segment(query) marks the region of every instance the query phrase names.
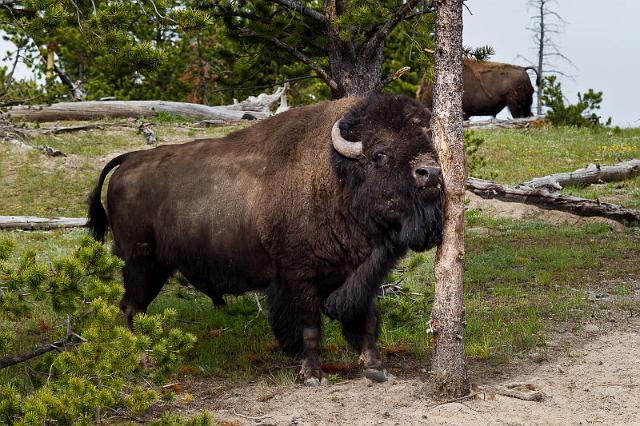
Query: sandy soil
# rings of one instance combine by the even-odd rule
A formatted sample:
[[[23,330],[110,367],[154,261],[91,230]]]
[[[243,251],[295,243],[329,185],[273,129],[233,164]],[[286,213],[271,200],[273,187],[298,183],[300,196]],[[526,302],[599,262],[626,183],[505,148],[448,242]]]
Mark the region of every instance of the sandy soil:
[[[298,385],[271,387],[256,384],[230,389],[221,383],[205,382],[186,384],[178,403],[170,410],[189,414],[205,409],[224,425],[416,425],[420,424],[445,425],[576,425],[596,423],[606,425],[640,425],[640,317],[603,320],[599,323],[587,324],[578,336],[565,331],[550,342],[544,356],[534,356],[496,369],[478,362],[470,364],[470,375],[475,396],[468,400],[440,404],[430,397],[429,378],[427,371],[410,367],[415,373],[403,371],[401,365],[393,370],[399,377],[382,384],[373,384],[362,378],[316,388],[308,388]],[[515,382],[525,383],[543,395],[542,402],[528,401],[500,395],[496,389]]]

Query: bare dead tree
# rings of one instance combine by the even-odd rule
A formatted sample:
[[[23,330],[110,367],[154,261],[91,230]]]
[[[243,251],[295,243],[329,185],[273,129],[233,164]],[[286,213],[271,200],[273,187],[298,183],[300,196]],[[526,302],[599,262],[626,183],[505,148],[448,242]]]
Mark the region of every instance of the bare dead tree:
[[[522,58],[531,64],[530,65],[536,67],[538,79],[542,82],[543,74],[550,74],[567,75],[556,68],[555,61],[559,59],[570,64],[573,64],[569,58],[560,52],[560,48],[556,41],[557,37],[561,31],[566,22],[558,13],[553,10],[553,5],[557,6],[557,0],[528,0],[529,6],[535,10],[535,14],[531,18],[531,26],[526,28],[532,33],[532,39],[535,44],[537,52],[537,59],[535,63],[524,57]],[[542,106],[541,102],[542,84],[538,84],[537,89],[537,98],[536,115],[542,115]]]
[[[444,187],[444,224],[442,244],[437,249],[435,269],[435,298],[428,329],[434,334],[434,353],[432,359],[432,383],[434,394],[441,399],[457,398],[468,394],[470,390],[465,361],[463,320],[464,316],[463,292],[464,256],[464,223],[465,161],[463,134],[462,91],[462,31],[463,27],[462,14],[463,0],[438,0],[433,2],[436,13],[436,46],[435,55],[434,114],[431,124],[442,167]]]

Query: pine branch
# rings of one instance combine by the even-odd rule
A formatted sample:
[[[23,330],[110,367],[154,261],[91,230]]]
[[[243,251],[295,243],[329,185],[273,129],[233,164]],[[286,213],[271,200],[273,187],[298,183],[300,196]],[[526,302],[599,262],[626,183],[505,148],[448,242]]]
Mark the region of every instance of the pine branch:
[[[380,46],[388,35],[414,8],[420,0],[408,0],[408,1],[398,8],[398,9],[390,19],[376,31],[366,44],[365,51],[372,52]]]
[[[0,358],[0,370],[19,363],[27,361],[30,359],[37,357],[54,350],[60,350],[65,347],[73,344],[74,337],[84,340],[72,330],[69,316],[66,321],[67,328],[65,337],[52,343],[47,344],[27,353],[19,355]]]
[[[327,20],[323,14],[312,8],[306,7],[294,0],[269,0],[273,3],[276,3],[294,10],[319,22],[325,24],[327,23]]]
[[[240,35],[244,37],[250,37],[265,40],[288,52],[290,54],[316,72],[324,82],[330,86],[332,90],[337,90],[338,86],[336,82],[332,78],[320,65],[294,47],[287,44],[275,37],[268,35],[255,32],[251,30],[244,29],[240,31]]]

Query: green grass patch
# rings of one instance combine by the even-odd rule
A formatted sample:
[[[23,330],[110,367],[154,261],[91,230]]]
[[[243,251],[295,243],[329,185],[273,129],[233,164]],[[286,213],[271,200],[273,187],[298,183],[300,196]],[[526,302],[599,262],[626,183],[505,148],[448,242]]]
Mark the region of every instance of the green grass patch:
[[[496,181],[509,184],[522,183],[533,178],[555,173],[572,171],[591,163],[611,164],[634,158],[640,158],[640,129],[636,128],[617,130],[558,127],[535,129],[505,129],[477,131],[474,135],[485,140],[477,153],[486,159],[486,164],[479,172],[483,175],[494,175]],[[564,193],[587,198],[599,198],[603,201],[621,204],[630,208],[640,208],[640,177],[622,182],[617,182],[580,188],[567,187]]]

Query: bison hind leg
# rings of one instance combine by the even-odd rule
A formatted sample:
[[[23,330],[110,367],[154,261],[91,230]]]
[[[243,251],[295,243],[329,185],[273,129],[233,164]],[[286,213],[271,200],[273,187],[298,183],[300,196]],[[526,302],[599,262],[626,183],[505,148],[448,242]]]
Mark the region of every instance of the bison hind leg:
[[[120,303],[120,307],[126,317],[127,323],[130,328],[133,326],[133,319],[135,315],[141,312],[145,312],[150,303],[155,299],[173,271],[156,263],[152,257],[148,256],[135,256],[125,261],[125,265],[123,269],[123,273],[125,292]]]
[[[269,321],[273,332],[284,352],[293,357],[299,357],[303,355],[304,349],[303,324],[297,313],[291,305],[291,300],[285,287],[276,281],[273,281],[266,291],[269,308]]]

